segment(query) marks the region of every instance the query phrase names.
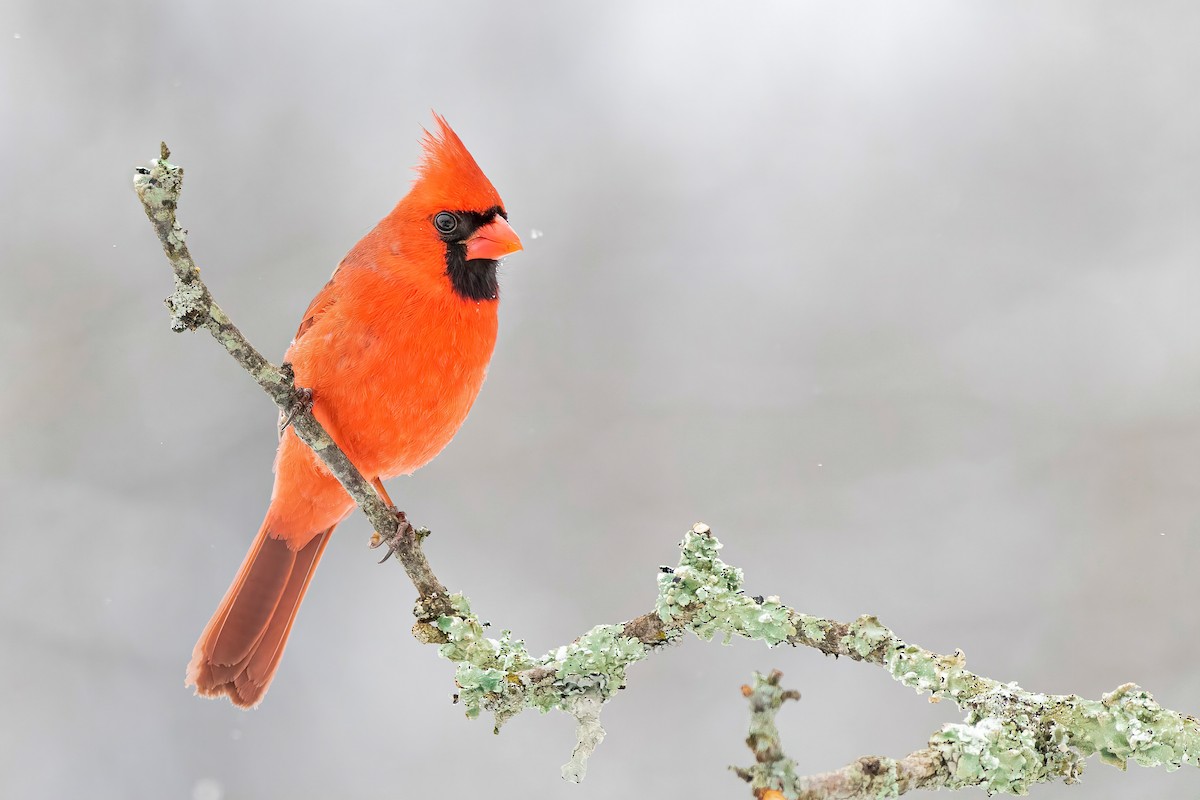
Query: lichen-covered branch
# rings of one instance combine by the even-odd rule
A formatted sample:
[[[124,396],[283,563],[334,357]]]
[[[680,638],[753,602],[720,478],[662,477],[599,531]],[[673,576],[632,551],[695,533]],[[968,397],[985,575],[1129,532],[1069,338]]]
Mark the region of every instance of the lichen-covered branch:
[[[785,690],[780,687],[781,672],[774,670],[767,677],[755,672],[752,685],[741,686],[743,696],[748,698],[751,710],[751,719],[746,743],[755,756],[756,764],[748,768],[730,768],[741,778],[751,784],[751,788],[757,794],[783,787],[794,790],[796,779],[795,762],[784,754],[779,732],[775,718],[783,703],[788,700],[800,700],[800,693],[793,690]]]
[[[430,567],[420,547],[427,530],[412,528],[403,513],[387,506],[314,417],[307,393],[296,387],[289,367],[276,367],[255,350],[214,301],[190,255],[176,213],[183,174],[163,144],[161,157],[135,172],[134,186],[175,273],[175,292],[167,299],[174,331],[206,329],[276,402],[301,440],[311,446],[367,516],[377,532],[372,544],[386,544],[396,555],[419,594],[412,633],[421,642],[438,645],[440,655],[455,663],[459,699],[471,718],[486,709],[494,714],[496,728],[526,708],[567,712],[577,720],[577,743],[562,775],[569,780],[582,780],[588,758],[605,735],[598,718],[602,707],[624,685],[628,668],[689,631],[703,639],[743,637],[771,645],[803,645],[831,655],[877,664],[906,686],[956,703],[968,713],[964,723],[946,725],[931,737],[927,747],[901,760],[867,757],[832,773],[800,778],[779,744],[773,716],[789,693],[779,689],[777,674],[746,687],[756,715],[750,740],[759,764],[738,773],[752,782],[759,797],[850,798],[896,795],[913,788],[981,786],[990,792],[1023,793],[1035,782],[1077,779],[1084,758],[1097,752],[1106,761],[1123,767],[1128,760],[1169,769],[1200,763],[1200,722],[1161,707],[1144,691],[1129,683],[1100,700],[1035,694],[967,671],[963,654],[939,655],[904,641],[871,615],[846,623],[805,614],[783,604],[778,597],[746,596],[742,573],[717,557],[721,545],[706,525],[696,524],[683,538],[678,566],[660,568],[655,609],[623,624],[598,625],[570,643],[536,657],[507,629],[492,639],[464,594],[449,594]]]
[[[1081,774],[1085,757],[1094,753],[1123,769],[1128,758],[1144,766],[1165,766],[1169,771],[1186,764],[1199,765],[1200,727],[1196,720],[1161,708],[1147,692],[1130,683],[1094,702],[1074,695],[1056,696],[1031,693],[1012,684],[998,685],[967,703],[968,715],[963,724],[947,724],[929,738],[928,746],[899,760],[875,756],[863,757],[838,770],[809,776],[797,776],[794,761],[785,755],[774,719],[784,700],[800,697],[779,687],[781,674],[777,670],[766,677],[756,673],[752,684],[742,688],[751,705],[750,733],[747,742],[758,762],[749,768],[733,768],[762,800],[851,800],[858,798],[895,797],[914,789],[981,787],[990,793],[1025,795],[1033,784],[1059,779],[1073,784]]]
[[[751,716],[747,745],[755,755],[756,763],[748,768],[732,768],[737,775],[750,784],[753,793],[761,800],[845,800],[896,796],[917,788],[938,788],[945,785],[949,770],[941,753],[933,748],[918,751],[900,760],[871,756],[862,757],[839,770],[803,777],[797,775],[795,762],[784,754],[775,718],[785,700],[801,698],[798,692],[780,688],[781,672],[773,671],[769,676],[754,673],[752,685],[743,685],[742,694],[750,700]]]
[[[786,798],[862,798],[900,794],[916,788],[963,788],[976,785],[994,793],[1024,794],[1032,784],[1059,779],[1074,783],[1082,770],[1084,757],[1098,753],[1107,762],[1123,766],[1129,758],[1144,766],[1200,765],[1200,721],[1160,707],[1148,693],[1129,683],[1097,702],[1074,696],[1041,695],[969,672],[962,651],[942,656],[904,641],[870,615],[848,624],[803,614],[782,604],[777,597],[749,597],[742,591],[743,572],[724,563],[717,554],[721,546],[706,525],[697,524],[685,535],[677,568],[660,568],[656,624],[644,616],[623,625],[599,625],[568,645],[534,658],[508,629],[491,639],[463,595],[452,596],[453,614],[438,620],[423,640],[441,642],[440,654],[456,663],[459,698],[472,718],[485,709],[494,712],[497,728],[525,708],[572,710],[580,697],[607,702],[624,683],[628,667],[689,630],[704,639],[742,637],[777,645],[806,645],[828,653],[881,665],[900,683],[939,699],[950,699],[968,713],[964,723],[946,725],[929,739],[928,746],[900,760],[870,756],[830,774],[796,778],[790,761],[771,748],[774,712],[789,694],[763,678],[751,693],[757,720],[751,731],[756,753],[773,755],[760,761],[755,788],[779,790]]]

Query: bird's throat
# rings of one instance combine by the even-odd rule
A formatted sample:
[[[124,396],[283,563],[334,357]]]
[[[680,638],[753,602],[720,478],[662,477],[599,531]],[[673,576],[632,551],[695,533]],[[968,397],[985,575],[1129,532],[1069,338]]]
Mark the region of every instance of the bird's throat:
[[[456,294],[464,299],[472,301],[497,301],[498,297],[497,261],[486,259],[467,260],[463,245],[452,245],[447,248],[446,262],[448,267],[446,273]]]

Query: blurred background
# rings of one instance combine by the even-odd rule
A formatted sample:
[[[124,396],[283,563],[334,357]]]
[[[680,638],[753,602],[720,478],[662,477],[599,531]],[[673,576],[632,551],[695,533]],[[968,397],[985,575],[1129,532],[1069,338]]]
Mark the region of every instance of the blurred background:
[[[1040,691],[1094,696],[1135,680],[1170,708],[1200,713],[1200,225],[1200,6],[1181,2],[641,3],[291,3],[9,0],[0,7],[0,485],[7,526],[0,540],[0,796],[16,798],[254,798],[747,796],[726,765],[749,763],[741,685],[753,670],[780,669],[805,698],[781,715],[786,746],[806,773],[832,769],[864,754],[904,755],[961,713],[894,684],[882,670],[797,650],[689,641],[632,668],[628,689],[604,711],[608,734],[580,787],[558,777],[574,741],[569,717],[522,715],[497,736],[450,704],[453,668],[409,637],[412,589],[397,566],[378,566],[357,514],[333,538],[265,705],[251,713],[196,698],[182,684],[189,652],[256,533],[270,491],[276,409],[209,337],[168,331],[169,267],[130,187],[131,172],[168,142],[187,174],[180,219],[215,297],[268,357],[280,358],[306,305],[341,257],[406,191],[431,106],[447,116],[500,191],[527,249],[502,267],[501,335],[487,385],[460,436],[431,466],[388,487],[413,519],[435,530],[427,551],[441,577],[498,627],[511,627],[538,653],[651,608],[657,565],[676,563],[676,542],[695,520],[711,524],[753,593],[776,594],[805,611],[844,619],[873,612],[907,639],[944,652],[961,646],[975,671]],[[1198,797],[1200,771],[1116,770],[1091,760],[1083,787],[1039,787],[1043,798]]]

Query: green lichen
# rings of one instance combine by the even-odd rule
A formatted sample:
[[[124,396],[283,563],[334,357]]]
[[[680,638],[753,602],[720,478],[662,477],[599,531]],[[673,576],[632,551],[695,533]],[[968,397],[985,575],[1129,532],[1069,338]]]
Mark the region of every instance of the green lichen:
[[[859,781],[872,787],[873,797],[881,799],[901,796],[907,789],[902,789],[898,762],[893,759],[879,756],[871,761],[872,769],[869,773],[865,772],[862,758],[855,764],[860,776]]]
[[[765,642],[770,646],[781,644],[797,633],[791,620],[793,612],[774,597],[758,600],[742,594],[743,574],[741,570],[727,565],[716,555],[722,544],[708,532],[707,526],[697,525],[685,535],[679,565],[673,572],[660,575],[656,610],[660,618],[667,623],[686,618],[688,627],[700,638],[710,640],[721,634],[727,644],[736,635]]]
[[[469,602],[461,593],[450,596],[450,605],[455,614],[441,616],[436,621],[436,626],[448,640],[439,646],[439,655],[458,664],[455,680],[460,689],[459,697],[469,717],[476,718],[482,708],[497,704],[519,672],[533,668],[537,663],[529,655],[522,640],[513,638],[510,631],[504,629],[498,639],[486,637],[483,625],[471,610]]]
[[[658,575],[659,592],[655,608],[663,622],[669,622],[685,614],[693,613],[700,607],[739,593],[743,582],[743,571],[723,563],[716,554],[723,546],[703,528],[698,526],[687,532],[681,545],[682,551],[678,567],[674,571]]]
[[[965,722],[946,725],[929,740],[928,757],[946,765],[933,783],[951,788],[978,786],[991,793],[1024,794],[1036,783],[1059,779],[1070,783],[1078,779],[1086,757],[1092,754],[1123,768],[1130,759],[1144,766],[1164,766],[1169,770],[1200,763],[1200,722],[1160,707],[1148,693],[1129,683],[1099,701],[1030,693],[1013,684],[1001,684],[968,671],[962,651],[942,656],[903,641],[873,616],[862,616],[848,626],[797,612],[782,604],[778,597],[752,598],[743,594],[743,571],[724,563],[718,556],[721,545],[704,525],[697,525],[684,536],[678,568],[660,574],[656,611],[671,636],[683,628],[704,639],[744,637],[775,645],[787,642],[815,643],[824,650],[884,665],[894,679],[920,693],[950,699],[967,711]],[[484,709],[494,712],[497,732],[504,721],[526,709],[566,711],[578,720],[579,744],[563,775],[581,778],[585,760],[604,735],[599,723],[599,708],[624,684],[628,667],[649,655],[647,645],[624,634],[624,625],[599,625],[569,644],[538,657],[531,656],[524,643],[505,630],[492,639],[464,596],[457,594],[449,598],[452,613],[439,617],[429,631],[440,638],[439,654],[457,664],[455,680],[467,715],[475,718]],[[767,678],[755,677],[751,740],[763,745],[777,740],[773,725],[781,690]],[[792,763],[781,755],[738,773],[764,787],[777,787],[792,797],[805,779],[796,777]],[[847,767],[881,798],[901,791],[896,761],[871,758]]]
[[[782,791],[787,797],[794,798],[798,795],[797,775],[795,762],[784,754],[776,721],[776,717],[783,703],[790,699],[800,699],[797,692],[784,690],[780,685],[781,673],[775,671],[767,676],[754,672],[751,684],[743,687],[742,692],[749,701],[751,713],[746,744],[754,754],[756,763],[748,768],[734,769],[737,774],[749,783],[756,795],[765,790]]]
[[[875,616],[864,615],[848,626],[849,632],[843,639],[842,643],[844,648],[864,659],[869,657],[880,647],[886,645],[898,646],[902,644],[887,627],[883,626]]]
[[[940,752],[949,769],[948,788],[981,787],[990,793],[1027,794],[1029,786],[1045,779],[1044,763],[1039,753],[1033,733],[1012,723],[993,718],[987,718],[975,724],[949,724],[930,738],[930,746]]]
[[[816,642],[823,641],[829,631],[834,626],[828,620],[802,613],[796,613],[794,617],[800,634],[810,641]]]
[[[487,695],[498,693],[506,687],[506,673],[500,670],[488,668],[481,668],[469,663],[460,665],[456,672],[456,683],[460,689],[459,695],[468,717],[473,718],[478,716]]]
[[[1096,701],[1072,695],[1060,696],[1031,693],[1014,684],[997,684],[963,704],[970,710],[964,724],[946,726],[929,741],[941,752],[951,769],[949,787],[979,786],[989,791],[1024,795],[1032,784],[1059,779],[1071,784],[1080,778],[1086,757],[1098,753],[1103,761],[1124,769],[1129,759],[1145,767],[1165,766],[1168,771],[1200,763],[1200,724],[1195,719],[1162,708],[1149,693],[1130,683]]]
[[[646,657],[647,651],[641,642],[623,635],[623,625],[601,625],[593,628],[571,644],[559,649],[552,658],[545,656],[545,665],[557,665],[556,681],[565,691],[575,692],[595,686],[604,698],[610,697],[612,692],[624,685],[626,671],[629,665]]]
[[[532,708],[544,713],[556,708],[569,711],[566,700],[576,694],[596,693],[605,700],[623,684],[627,667],[648,655],[645,646],[637,640],[622,635],[623,627],[618,625],[597,626],[570,644],[537,658],[531,656],[522,641],[503,629],[498,639],[485,636],[485,627],[471,609],[468,599],[460,593],[448,598],[453,614],[439,617],[434,625],[447,640],[439,646],[439,655],[457,664],[455,680],[459,688],[458,697],[469,717],[477,717],[484,708],[495,714],[497,730],[508,719],[526,708]]]
[[[456,594],[448,598],[453,613],[440,616],[433,627],[446,639],[439,647],[439,655],[457,664],[455,679],[467,715],[474,718],[484,709],[494,711],[497,729],[507,719],[528,707],[544,712],[557,708],[576,715],[579,704],[571,698],[585,694],[607,701],[624,683],[628,666],[648,656],[647,646],[625,634],[622,625],[599,625],[572,642],[538,658],[531,657],[523,642],[504,630],[498,638],[491,638],[463,595]],[[743,572],[722,562],[717,554],[722,545],[700,524],[685,535],[678,569],[660,576],[657,610],[662,621],[686,620],[686,627],[705,640],[722,634],[727,642],[735,635],[779,645],[795,636],[794,613],[776,597],[751,599],[742,593]]]
[[[1144,767],[1164,766],[1169,772],[1186,765],[1200,766],[1200,720],[1162,708],[1149,693],[1134,684],[1125,684],[1097,702],[1072,695],[1054,699],[1056,707],[1048,715],[1069,731],[1069,743],[1086,755],[1098,753],[1104,761],[1124,769],[1127,761],[1131,760]]]
[[[901,683],[914,689],[919,693],[929,693],[938,698],[949,697],[957,702],[967,700],[998,685],[995,681],[978,677],[967,670],[965,656],[960,649],[947,656],[938,655],[917,646],[908,644],[892,637],[884,658],[884,662],[892,676]]]

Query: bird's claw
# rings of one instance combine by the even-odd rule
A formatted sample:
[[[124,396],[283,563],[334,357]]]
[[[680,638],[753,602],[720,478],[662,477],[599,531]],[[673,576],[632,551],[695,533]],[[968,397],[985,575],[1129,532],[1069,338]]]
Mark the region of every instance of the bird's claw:
[[[370,537],[369,546],[372,550],[378,548],[386,543],[388,547],[388,551],[378,563],[381,564],[390,559],[396,552],[394,546],[375,530]]]
[[[388,510],[397,517],[399,523],[395,537],[390,539],[386,538],[377,531],[373,531],[369,543],[370,549],[376,549],[383,545],[387,545],[388,551],[378,563],[383,564],[398,553],[395,542],[406,533],[406,529],[412,530],[411,525],[408,521],[405,512],[392,505],[388,505]]]
[[[280,436],[284,433],[298,414],[310,412],[313,407],[313,393],[311,389],[303,387],[295,387],[292,401],[286,414],[282,415],[279,427]]]

